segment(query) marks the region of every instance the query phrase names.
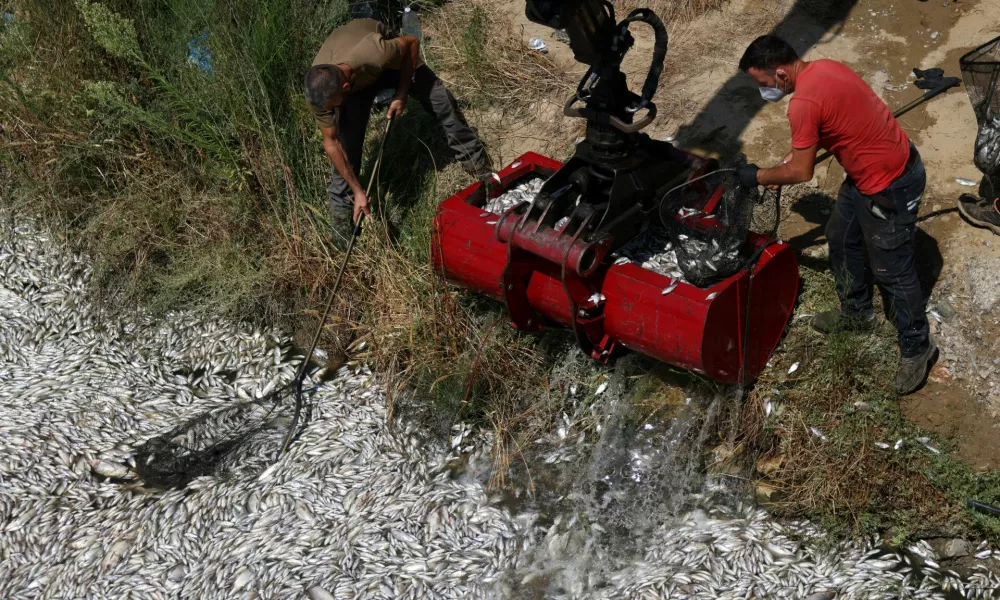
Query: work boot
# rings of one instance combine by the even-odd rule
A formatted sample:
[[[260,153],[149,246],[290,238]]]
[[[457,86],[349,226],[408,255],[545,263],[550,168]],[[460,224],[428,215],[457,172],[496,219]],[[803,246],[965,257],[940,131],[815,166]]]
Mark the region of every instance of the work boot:
[[[813,329],[824,334],[839,331],[862,332],[869,332],[874,330],[876,326],[875,315],[871,313],[867,315],[852,315],[843,313],[838,310],[836,311],[826,311],[818,314],[813,318],[812,325]]]
[[[933,337],[929,337],[927,348],[917,356],[911,357],[900,357],[895,383],[896,392],[900,395],[907,395],[917,390],[923,383],[937,358],[938,350]]]
[[[1000,198],[990,201],[982,199],[970,194],[962,194],[959,199],[958,204],[959,211],[968,221],[977,226],[988,228],[995,234],[1000,235]]]

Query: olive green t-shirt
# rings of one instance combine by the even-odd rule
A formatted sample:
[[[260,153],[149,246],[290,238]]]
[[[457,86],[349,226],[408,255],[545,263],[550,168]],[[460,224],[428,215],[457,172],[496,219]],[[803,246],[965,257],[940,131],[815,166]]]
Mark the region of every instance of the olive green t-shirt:
[[[406,56],[403,45],[399,39],[394,39],[389,29],[381,22],[371,19],[355,19],[336,29],[329,35],[317,54],[312,65],[333,65],[346,64],[352,69],[354,77],[351,92],[361,90],[375,83],[385,70],[400,69]],[[335,127],[337,110],[328,111],[310,104],[311,109],[321,127]]]

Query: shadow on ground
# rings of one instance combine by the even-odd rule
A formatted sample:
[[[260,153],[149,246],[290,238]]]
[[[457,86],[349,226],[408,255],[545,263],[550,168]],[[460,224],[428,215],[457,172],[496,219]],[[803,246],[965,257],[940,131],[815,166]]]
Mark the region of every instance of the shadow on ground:
[[[805,221],[816,226],[785,241],[798,251],[800,264],[814,270],[826,270],[830,267],[828,257],[820,258],[803,253],[805,249],[826,244],[825,235],[826,224],[836,200],[828,194],[820,193],[813,193],[802,197],[792,205],[791,210],[801,216]],[[922,292],[925,298],[929,298],[940,277],[944,263],[937,240],[919,227],[919,223],[931,217],[958,211],[954,208],[934,212],[919,218],[916,236],[916,252],[915,261]],[[869,278],[869,284],[875,283]],[[870,268],[867,275],[871,277]]]
[[[744,73],[736,72],[726,82],[693,120],[679,129],[677,139],[682,147],[698,147],[726,157],[741,151],[743,144],[740,138],[751,121],[765,104],[751,80]],[[831,37],[836,37],[853,8],[858,4],[858,0],[797,0],[793,7],[777,26],[770,32],[785,39],[801,54],[818,45],[827,43]]]

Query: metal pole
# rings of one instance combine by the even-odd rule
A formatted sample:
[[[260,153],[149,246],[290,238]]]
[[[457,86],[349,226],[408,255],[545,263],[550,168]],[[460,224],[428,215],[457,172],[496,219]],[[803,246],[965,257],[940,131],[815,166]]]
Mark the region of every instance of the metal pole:
[[[348,263],[357,239],[360,235],[362,230],[362,224],[365,215],[361,212],[350,239],[332,289],[307,353],[301,364],[295,380],[296,388],[296,403],[292,421],[286,434],[281,447],[281,454],[285,453],[289,447],[300,417],[302,405],[301,386],[313,354],[318,344],[322,331],[336,298]],[[387,124],[370,177],[366,191],[366,195],[370,195],[374,183],[377,177],[381,164],[384,148],[390,132],[393,120],[390,116]]]

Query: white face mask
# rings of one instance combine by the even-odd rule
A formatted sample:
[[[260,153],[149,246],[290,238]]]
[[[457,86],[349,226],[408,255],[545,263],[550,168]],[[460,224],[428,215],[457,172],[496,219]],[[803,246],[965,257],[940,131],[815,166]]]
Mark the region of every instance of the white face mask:
[[[774,87],[767,87],[759,86],[760,95],[766,102],[777,102],[783,99],[786,95],[786,93],[778,88]]]
[[[777,102],[783,99],[787,94],[786,92],[777,87],[773,87],[759,86],[759,90],[762,98],[768,102]],[[781,80],[776,78],[777,84],[781,85]]]

